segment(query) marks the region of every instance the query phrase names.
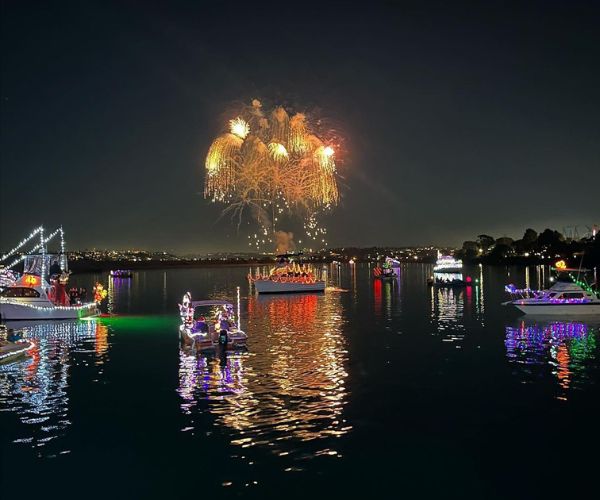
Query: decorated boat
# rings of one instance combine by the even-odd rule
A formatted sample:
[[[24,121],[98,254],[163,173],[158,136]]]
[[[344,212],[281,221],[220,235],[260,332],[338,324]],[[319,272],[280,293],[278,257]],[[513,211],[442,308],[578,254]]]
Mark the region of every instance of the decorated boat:
[[[268,275],[248,275],[248,280],[255,289],[257,293],[286,293],[309,292],[322,292],[326,289],[326,284],[325,280],[317,278],[315,271],[311,265],[305,264],[298,260],[302,255],[300,252],[296,254],[286,254],[277,256],[279,262],[270,271]]]
[[[8,330],[4,325],[0,325],[0,363],[9,363],[17,360],[23,357],[30,350],[36,346],[32,341],[22,339],[20,334],[16,334],[12,331]]]
[[[438,251],[438,257],[433,270],[433,275],[428,278],[428,285],[438,288],[444,288],[463,287],[472,285],[472,279],[469,277],[463,277],[463,271],[462,260],[453,257],[449,255],[442,255]]]
[[[378,266],[373,269],[373,277],[380,280],[387,281],[392,281],[398,276],[394,270],[394,263],[399,262],[392,259],[388,257],[386,259],[381,267]]]
[[[109,274],[113,278],[124,279],[128,279],[133,277],[133,272],[130,270],[118,269],[116,270],[111,270]]]
[[[6,269],[10,269],[23,262],[23,274],[0,292],[0,317],[3,321],[26,320],[56,320],[81,318],[98,314],[97,302],[82,303],[78,301],[72,304],[67,291],[67,285],[69,277],[68,264],[65,251],[63,229],[59,228],[45,238],[44,231],[41,227],[33,231],[29,236],[8,253],[3,255],[1,261],[13,260],[6,265]],[[53,238],[60,234],[61,248],[59,254],[51,254],[46,251],[46,244]],[[38,244],[34,246],[31,252],[16,256],[20,249],[38,235],[40,239]]]
[[[600,315],[600,297],[596,291],[584,281],[579,279],[579,275],[588,271],[583,269],[568,269],[564,261],[558,261],[553,269],[558,275],[554,284],[546,290],[518,289],[512,284],[506,285],[505,290],[511,296],[511,300],[503,303],[503,305],[512,305],[524,314],[533,315],[559,315],[563,316],[582,315]]]
[[[236,349],[245,348],[247,340],[247,334],[239,328],[239,296],[238,300],[238,315],[235,314],[233,304],[223,300],[203,300],[193,301],[190,293],[188,291],[183,297],[182,302],[179,306],[181,320],[180,333],[181,341],[199,351],[207,351],[220,349]]]

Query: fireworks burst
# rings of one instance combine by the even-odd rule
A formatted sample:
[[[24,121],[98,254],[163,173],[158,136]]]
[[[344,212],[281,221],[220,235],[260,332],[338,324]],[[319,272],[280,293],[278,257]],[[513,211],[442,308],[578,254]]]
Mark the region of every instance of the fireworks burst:
[[[304,114],[298,113],[291,116],[281,105],[266,113],[257,99],[251,105],[242,110],[237,117],[229,121],[229,131],[216,138],[210,146],[206,159],[205,197],[213,201],[227,203],[224,213],[229,213],[241,223],[243,213],[248,209],[252,218],[259,226],[254,237],[254,244],[259,248],[264,244],[272,243],[274,234],[279,230],[278,223],[283,215],[300,217],[305,221],[304,228],[308,238],[321,245],[326,244],[324,237],[326,232],[317,222],[319,214],[336,206],[339,200],[334,148],[315,134]]]

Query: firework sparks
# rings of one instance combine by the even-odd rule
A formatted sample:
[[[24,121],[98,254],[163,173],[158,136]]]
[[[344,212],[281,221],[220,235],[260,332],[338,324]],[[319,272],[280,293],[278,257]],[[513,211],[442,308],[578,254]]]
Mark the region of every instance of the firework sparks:
[[[205,197],[217,202],[227,203],[226,211],[237,217],[240,224],[244,210],[249,208],[253,219],[259,227],[254,238],[256,245],[273,242],[273,235],[279,230],[278,223],[283,215],[296,216],[311,222],[305,228],[310,239],[320,238],[324,242],[325,229],[317,225],[317,214],[335,207],[339,200],[334,149],[315,134],[304,114],[298,113],[291,116],[281,105],[266,113],[260,101],[254,100],[251,105],[229,122],[230,131],[217,137],[210,146],[206,159]]]

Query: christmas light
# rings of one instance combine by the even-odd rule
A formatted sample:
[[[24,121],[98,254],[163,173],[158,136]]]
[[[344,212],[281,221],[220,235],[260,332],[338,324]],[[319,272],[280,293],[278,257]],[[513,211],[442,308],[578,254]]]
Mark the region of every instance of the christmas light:
[[[11,256],[15,253],[29,241],[41,231],[43,231],[43,230],[42,226],[39,226],[31,232],[29,236],[28,236],[24,239],[16,246],[0,258],[0,262]]]

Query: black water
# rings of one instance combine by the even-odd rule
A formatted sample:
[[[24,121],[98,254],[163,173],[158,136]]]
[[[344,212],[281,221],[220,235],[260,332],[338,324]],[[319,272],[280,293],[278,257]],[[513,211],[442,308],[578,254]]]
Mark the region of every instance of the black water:
[[[594,492],[598,467],[599,319],[527,320],[502,306],[504,283],[538,287],[548,277],[542,268],[472,268],[467,271],[478,285],[464,290],[430,290],[425,283],[430,267],[423,265],[405,266],[397,283],[373,283],[367,265],[328,267],[331,282],[342,288],[319,295],[252,296],[245,280],[248,267],[139,272],[131,280],[109,281],[108,276],[75,276],[74,282],[90,287],[96,279],[110,284],[106,307],[115,315],[86,321],[23,326],[37,346],[22,362],[0,366],[0,490],[2,498],[180,498],[247,496],[257,498],[390,496],[395,497],[528,498],[578,497],[585,491]],[[177,303],[187,289],[197,298],[229,298],[234,302],[240,285],[242,327],[249,335],[249,352],[204,357],[179,349]]]

